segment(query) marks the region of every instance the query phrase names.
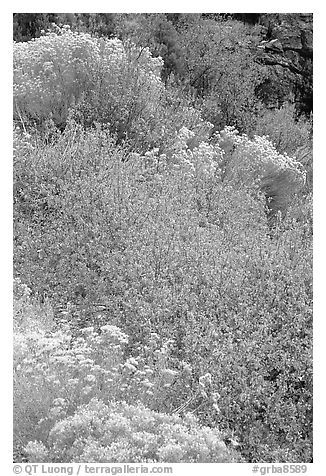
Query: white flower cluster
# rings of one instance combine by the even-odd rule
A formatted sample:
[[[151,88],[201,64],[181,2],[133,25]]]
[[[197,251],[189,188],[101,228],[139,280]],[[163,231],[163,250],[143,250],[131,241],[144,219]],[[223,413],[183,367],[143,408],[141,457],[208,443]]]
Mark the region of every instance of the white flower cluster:
[[[172,159],[176,167],[182,167],[186,173],[195,176],[203,176],[210,177],[217,176],[219,172],[219,164],[223,157],[224,151],[217,145],[212,145],[205,142],[200,142],[198,146],[192,148],[190,147],[191,141],[196,134],[183,126],[178,132],[174,147],[174,152]]]
[[[161,58],[153,58],[148,49],[141,50],[133,44],[124,44],[118,39],[96,38],[87,33],[71,32],[69,28],[65,27],[28,42],[14,43],[14,95],[15,107],[29,116],[41,118],[50,114],[61,116],[59,120],[64,121],[70,106],[86,95],[98,94],[104,103],[109,100],[108,106],[128,111],[131,98],[138,98],[138,103],[149,108],[152,102],[156,103],[159,93],[163,87],[160,77],[160,72],[163,64]]]
[[[291,188],[295,188],[303,184],[305,180],[305,172],[302,166],[296,159],[284,154],[280,154],[266,136],[255,136],[251,139],[245,134],[241,134],[233,127],[226,127],[220,132],[215,134],[214,138],[217,143],[224,152],[227,173],[231,178],[239,177],[243,183],[259,183],[267,177],[277,176],[281,174],[286,177],[285,184]]]

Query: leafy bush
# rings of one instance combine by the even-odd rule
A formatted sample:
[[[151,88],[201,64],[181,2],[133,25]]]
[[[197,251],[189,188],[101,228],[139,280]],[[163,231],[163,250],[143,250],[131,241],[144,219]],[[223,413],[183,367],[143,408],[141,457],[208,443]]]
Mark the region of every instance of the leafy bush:
[[[39,37],[41,35],[41,31],[44,30],[50,26],[50,22],[54,20],[55,15],[40,13],[13,13],[13,36],[15,41],[26,41],[31,40],[31,38]]]
[[[242,132],[250,132],[254,126],[256,118],[262,106],[255,93],[256,89],[263,81],[266,74],[266,69],[254,62],[253,45],[259,42],[259,31],[235,21],[194,20],[180,30],[179,38],[185,69],[184,75],[185,80],[198,96],[203,118],[214,124],[218,131],[226,126],[234,126]]]
[[[118,14],[116,17],[116,35],[123,40],[129,39],[134,43],[140,46],[149,48],[154,57],[160,56],[163,60],[162,78],[165,82],[171,75],[182,75],[184,66],[181,48],[180,49],[179,38],[175,27],[167,18],[168,14],[160,13],[162,14],[129,14]]]
[[[303,188],[303,193],[308,194],[312,193],[313,177],[312,122],[312,117],[308,120],[302,116],[297,118],[294,105],[286,104],[280,109],[276,109],[268,111],[261,115],[257,122],[256,129],[256,134],[267,136],[277,150],[282,154],[288,154],[296,158],[299,163],[301,163],[306,175],[305,184]]]
[[[311,122],[303,117],[297,118],[296,116],[294,104],[285,104],[282,108],[265,111],[258,119],[255,130],[256,134],[260,136],[268,136],[269,139],[280,153],[286,153],[290,155],[295,154],[300,147],[308,146],[311,141]]]
[[[134,279],[136,260],[147,269],[145,275],[158,267],[169,266],[170,258],[176,273],[179,260],[173,251],[178,235],[188,236],[190,254],[192,241],[196,242],[197,227],[204,217],[200,207],[209,207],[214,214],[213,204],[201,204],[202,196],[211,195],[210,202],[219,195],[225,196],[224,208],[219,214],[227,214],[227,196],[234,196],[243,194],[224,187],[219,181],[219,169],[223,156],[221,147],[200,143],[197,148],[189,145],[194,138],[191,132],[183,128],[175,139],[169,155],[164,155],[155,150],[144,155],[134,154],[126,161],[126,150],[116,149],[110,136],[104,131],[83,132],[80,126],[73,124],[55,144],[41,147],[36,144],[28,151],[24,142],[19,142],[18,153],[15,164],[15,267],[19,269],[25,283],[34,291],[53,297],[57,294],[64,302],[73,300],[76,286],[81,282],[86,286],[91,301],[106,300],[106,296],[119,296],[123,289],[128,290],[127,282]],[[156,245],[172,242],[171,257],[161,250],[163,261],[159,266]],[[113,277],[120,265],[124,268],[120,282]],[[263,206],[248,198],[245,189],[243,201],[251,200],[254,208]],[[156,238],[158,223],[163,234],[161,243]],[[242,217],[238,225],[239,230],[246,218]],[[186,246],[183,237],[179,246]],[[161,201],[168,205],[162,209]],[[25,260],[30,257],[29,267]],[[239,201],[239,210],[244,208]]]

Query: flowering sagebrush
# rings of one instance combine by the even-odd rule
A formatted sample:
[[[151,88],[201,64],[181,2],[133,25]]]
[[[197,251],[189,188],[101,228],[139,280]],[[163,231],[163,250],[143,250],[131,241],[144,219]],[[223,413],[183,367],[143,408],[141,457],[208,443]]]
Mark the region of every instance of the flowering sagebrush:
[[[65,126],[70,108],[76,106],[86,100],[91,109],[96,107],[96,120],[100,121],[105,119],[113,125],[115,131],[122,133],[125,126],[136,121],[147,120],[155,113],[155,106],[159,99],[163,87],[160,80],[161,58],[152,58],[148,49],[141,50],[131,44],[125,45],[118,39],[98,39],[86,33],[71,32],[68,26],[57,32],[51,32],[39,38],[23,43],[14,43],[14,115],[17,120],[36,121],[41,124],[47,119],[51,119],[58,125]],[[87,112],[92,114],[92,109]]]
[[[117,40],[98,39],[64,30],[15,47],[15,117],[24,130],[15,129],[14,238],[15,301],[14,438],[26,447],[30,460],[77,461],[223,461],[223,446],[207,428],[198,430],[197,421],[239,441],[238,449],[247,461],[307,461],[311,459],[312,372],[311,365],[312,323],[312,194],[299,191],[306,175],[299,163],[278,150],[266,137],[240,135],[234,128],[226,128],[209,140],[210,124],[201,119],[201,112],[182,100],[175,106],[178,95],[164,88],[159,77],[160,59],[153,59],[148,51]],[[276,211],[272,227],[267,219],[266,206],[271,207],[270,198]],[[31,121],[44,128],[43,132],[32,134]],[[62,120],[65,129],[62,134],[55,130]],[[158,424],[161,437],[155,433],[154,425]]]
[[[228,174],[237,175],[244,184],[248,181],[260,180],[266,176],[278,173],[284,171],[289,174],[288,185],[295,188],[304,182],[305,178],[305,174],[301,164],[293,158],[289,157],[286,153],[280,154],[267,137],[256,136],[250,140],[247,135],[238,133],[236,129],[232,127],[227,127],[222,131],[214,135],[214,141],[216,140],[220,147],[222,147],[229,159],[227,165]]]
[[[152,345],[143,348],[136,357],[130,357],[124,361],[123,352],[129,338],[117,327],[110,325],[102,326],[100,334],[89,328],[83,329],[80,337],[71,337],[68,325],[60,330],[36,330],[29,320],[29,328],[17,326],[14,342],[14,374],[15,438],[24,442],[32,461],[49,459],[53,462],[70,460],[69,453],[73,459],[86,457],[78,454],[81,448],[78,434],[76,443],[79,449],[74,455],[68,447],[76,445],[69,438],[69,426],[76,436],[76,424],[89,429],[87,407],[79,413],[79,405],[90,403],[90,409],[98,405],[91,400],[100,398],[111,407],[121,400],[137,403],[138,407],[121,406],[117,403],[107,425],[101,424],[104,440],[98,436],[92,442],[104,455],[96,458],[118,462],[125,457],[129,461],[147,461],[149,457],[147,450],[147,439],[155,439],[157,448],[150,458],[154,461],[182,460],[189,461],[209,461],[234,458],[226,449],[219,434],[208,429],[199,429],[198,422],[191,420],[191,425],[185,435],[181,454],[174,448],[167,450],[160,436],[160,428],[156,427],[156,414],[142,406],[145,402],[157,408],[166,405],[167,397],[178,389],[170,390],[179,378],[181,387],[185,382],[183,372],[169,368],[172,340],[165,342],[160,348],[158,336],[152,341]],[[172,425],[171,429],[165,426],[163,433],[168,441],[173,437],[174,425],[179,423],[179,417],[157,414],[157,418],[161,419]],[[108,438],[113,437],[112,445],[116,445],[127,430],[131,440],[127,445],[128,453],[112,450]],[[197,444],[187,449],[187,439],[197,440]],[[135,420],[138,426],[142,420],[147,428],[132,428]],[[204,446],[211,441],[215,441],[211,449]],[[90,450],[88,443],[83,451],[88,455]],[[98,407],[106,410],[104,403],[99,402]],[[127,417],[123,416],[124,407],[129,411]],[[199,442],[203,440],[203,449],[199,449]],[[97,418],[101,419],[101,412],[97,413]],[[58,445],[62,448],[58,457]],[[184,412],[188,405],[183,405]],[[221,454],[215,453],[220,448]]]
[[[190,415],[184,418],[153,412],[141,405],[137,406],[131,406],[124,403],[111,403],[107,405],[97,399],[93,399],[89,404],[79,407],[72,416],[57,422],[51,430],[46,445],[38,441],[30,442],[26,448],[30,462],[41,462],[45,460],[53,462],[89,462],[105,463],[140,462],[151,463],[158,462],[217,463],[242,461],[239,457],[226,447],[218,430],[200,426],[198,420]]]

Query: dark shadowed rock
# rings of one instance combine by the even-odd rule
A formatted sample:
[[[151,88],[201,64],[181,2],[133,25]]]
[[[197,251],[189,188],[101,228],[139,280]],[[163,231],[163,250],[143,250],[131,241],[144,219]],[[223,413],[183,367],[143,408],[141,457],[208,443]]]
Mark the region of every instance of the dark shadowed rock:
[[[259,22],[263,27],[264,40],[258,45],[256,58],[257,62],[270,66],[281,67],[293,74],[293,80],[301,90],[300,99],[304,104],[303,111],[309,113],[312,109],[312,99],[313,49],[313,14],[306,14],[295,13],[293,14],[261,14]]]

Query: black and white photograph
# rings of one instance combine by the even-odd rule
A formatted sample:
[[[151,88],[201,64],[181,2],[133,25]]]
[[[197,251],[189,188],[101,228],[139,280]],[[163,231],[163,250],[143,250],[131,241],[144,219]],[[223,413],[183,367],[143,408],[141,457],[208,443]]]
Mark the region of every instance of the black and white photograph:
[[[218,2],[197,13],[137,12],[103,13],[12,13],[13,206],[13,473],[100,474],[136,473],[147,472],[177,474],[178,463],[251,463],[243,474],[308,473],[313,460],[313,23],[314,13],[217,13]],[[104,10],[115,11],[114,3],[104,3]]]

